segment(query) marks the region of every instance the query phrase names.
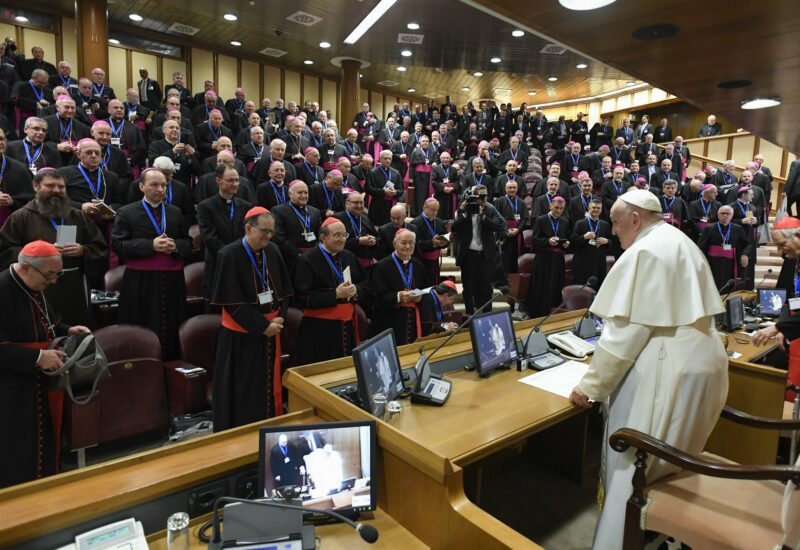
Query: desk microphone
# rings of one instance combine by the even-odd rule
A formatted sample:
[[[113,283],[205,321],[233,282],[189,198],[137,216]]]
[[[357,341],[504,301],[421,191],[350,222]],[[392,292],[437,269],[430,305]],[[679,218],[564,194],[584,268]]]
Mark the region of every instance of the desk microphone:
[[[761,280],[755,288],[757,289],[763,284],[766,279],[773,271],[771,268],[768,268],[766,272],[763,276]]]
[[[444,380],[429,373],[429,361],[439,350],[452,340],[455,335],[471,321],[474,317],[483,312],[484,308],[494,301],[496,297],[506,295],[510,289],[508,286],[502,286],[494,291],[490,299],[480,307],[471,315],[454,331],[440,344],[429,354],[424,354],[424,346],[420,346],[419,350],[420,356],[415,366],[416,378],[414,388],[411,395],[412,402],[430,404],[442,405],[449,395],[449,390],[450,382]],[[437,383],[443,386],[439,389],[442,399],[433,399],[423,391],[431,377],[437,378]],[[446,383],[447,387],[443,387]]]
[[[725,295],[722,299],[723,304],[727,300],[730,294],[736,290],[737,284],[742,283],[740,284],[744,285],[751,279],[747,278],[742,279],[738,278],[732,278],[725,283],[721,288],[719,292],[721,293],[729,288],[732,288]]]
[[[557,311],[566,304],[567,300],[565,299],[559,305],[554,308],[532,328],[526,337],[522,352],[523,357],[528,357],[528,345],[533,334]],[[591,275],[587,280],[575,293],[579,292],[588,286],[594,286],[597,282],[597,277]]]
[[[249,504],[297,511],[302,512],[311,512],[326,515],[349,525],[357,531],[362,539],[371,544],[375,542],[379,536],[379,532],[374,526],[362,523],[357,523],[342,515],[331,510],[326,510],[293,505],[279,502],[259,500],[250,500],[225,496],[217,498],[214,502],[213,511],[213,534],[208,546],[209,550],[219,550],[223,548],[223,543],[220,531],[219,510],[220,503],[234,503]]]

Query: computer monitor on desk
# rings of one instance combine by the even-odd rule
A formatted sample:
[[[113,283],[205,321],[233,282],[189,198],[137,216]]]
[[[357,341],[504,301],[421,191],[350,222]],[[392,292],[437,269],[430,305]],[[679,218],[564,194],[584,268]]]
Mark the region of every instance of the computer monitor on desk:
[[[774,317],[779,316],[783,305],[786,301],[787,293],[786,289],[766,288],[758,288],[758,301],[760,309],[760,313],[765,316]]]
[[[271,426],[261,428],[259,433],[260,445],[259,472],[260,476],[259,495],[270,498],[278,496],[282,488],[294,486],[298,491],[304,507],[318,508],[352,512],[376,510],[376,487],[372,482],[377,450],[375,421],[349,421],[314,424]]]
[[[509,311],[499,311],[483,314],[475,317],[471,324],[470,331],[475,362],[475,368],[479,375],[486,376],[496,369],[503,368],[509,368],[516,363],[518,353],[514,328]]]
[[[367,412],[379,417],[383,416],[385,404],[381,403],[375,403],[373,398],[376,393],[385,394],[386,402],[396,400],[404,390],[401,370],[393,330],[388,329],[364,342],[353,350],[352,354],[357,377],[359,396],[362,406]]]
[[[725,311],[724,322],[725,328],[728,332],[732,332],[741,327],[744,323],[744,310],[743,301],[740,296],[731,296],[725,303]]]

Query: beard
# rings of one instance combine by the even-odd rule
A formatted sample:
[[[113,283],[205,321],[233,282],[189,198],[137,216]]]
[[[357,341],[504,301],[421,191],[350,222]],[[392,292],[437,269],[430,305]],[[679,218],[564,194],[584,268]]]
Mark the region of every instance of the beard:
[[[62,217],[67,213],[69,206],[66,197],[54,194],[43,197],[37,198],[36,203],[37,212],[46,217]]]

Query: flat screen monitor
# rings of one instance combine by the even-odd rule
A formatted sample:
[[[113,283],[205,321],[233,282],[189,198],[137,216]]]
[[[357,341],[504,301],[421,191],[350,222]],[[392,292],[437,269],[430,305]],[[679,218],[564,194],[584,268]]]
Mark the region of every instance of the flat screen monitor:
[[[760,306],[760,310],[763,315],[777,317],[779,315],[783,305],[786,301],[787,295],[786,289],[773,289],[760,288],[758,291],[758,302]]]
[[[339,422],[261,427],[259,434],[260,441],[259,474],[259,495],[269,498],[278,496],[276,490],[282,487],[293,486],[300,488],[300,498],[304,507],[360,512],[374,510],[376,506],[376,487],[371,481],[371,475],[375,468],[377,446],[375,421],[348,421]]]
[[[735,331],[744,324],[744,313],[743,300],[739,295],[734,297],[730,297],[726,302],[725,323],[726,329],[730,332]]]
[[[376,393],[382,393],[386,395],[386,402],[396,400],[404,389],[393,329],[387,329],[355,348],[352,353],[356,372],[360,400],[363,408],[368,412],[379,417],[383,416],[383,410],[384,404],[375,404],[373,398]]]
[[[485,375],[498,368],[509,367],[516,362],[518,354],[516,343],[516,338],[512,320],[509,311],[500,311],[482,314],[475,317],[472,321],[470,328],[476,372],[480,375]]]

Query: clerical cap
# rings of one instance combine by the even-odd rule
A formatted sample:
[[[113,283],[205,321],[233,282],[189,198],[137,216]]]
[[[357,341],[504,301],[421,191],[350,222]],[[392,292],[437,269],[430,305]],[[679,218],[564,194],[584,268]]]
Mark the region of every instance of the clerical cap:
[[[395,232],[395,236],[400,234],[404,232],[412,232],[408,229],[403,227],[404,228],[400,228]]]
[[[21,252],[24,256],[31,257],[51,257],[60,255],[60,253],[56,247],[52,244],[41,240],[37,240],[29,243],[22,248]]]
[[[343,177],[343,175],[341,171],[337,169],[333,169],[327,174],[330,176],[334,177],[338,176],[339,177]]]
[[[600,145],[599,151],[610,151],[610,147],[607,145],[602,145],[601,147]]]
[[[591,179],[589,175],[586,171],[581,171],[578,175],[578,180],[581,181],[587,179]]]
[[[617,197],[621,200],[627,203],[649,211],[662,213],[662,209],[658,199],[652,192],[642,189],[633,189]]]
[[[458,292],[456,284],[451,280],[445,280],[435,287],[435,291],[439,294],[446,294],[452,296],[457,294]]]
[[[338,219],[334,217],[328,217],[321,225],[323,228],[335,223],[343,223]]]
[[[563,197],[556,195],[558,196],[553,197],[552,202],[565,202],[565,200]]]
[[[748,191],[750,190],[750,187],[746,186],[742,186],[738,188],[737,195]]]
[[[704,184],[702,188],[702,192],[704,193],[704,192],[712,189],[716,189],[716,186],[712,184]]]
[[[492,138],[491,141],[491,143],[495,144],[499,144],[499,139],[497,138]]]
[[[318,151],[316,148],[308,146],[304,151],[304,155],[308,155],[312,153],[318,153]]]
[[[783,230],[784,229],[800,229],[800,219],[788,216],[783,216],[773,227],[773,229]]]
[[[266,208],[259,206],[255,206],[248,210],[246,214],[244,219],[249,219],[255,216],[271,213]]]
[[[105,126],[110,128],[110,124],[107,121],[103,120],[97,120],[92,124],[92,128],[99,126]]]
[[[222,115],[221,111],[220,110],[215,108],[210,111],[210,114],[218,114]]]

